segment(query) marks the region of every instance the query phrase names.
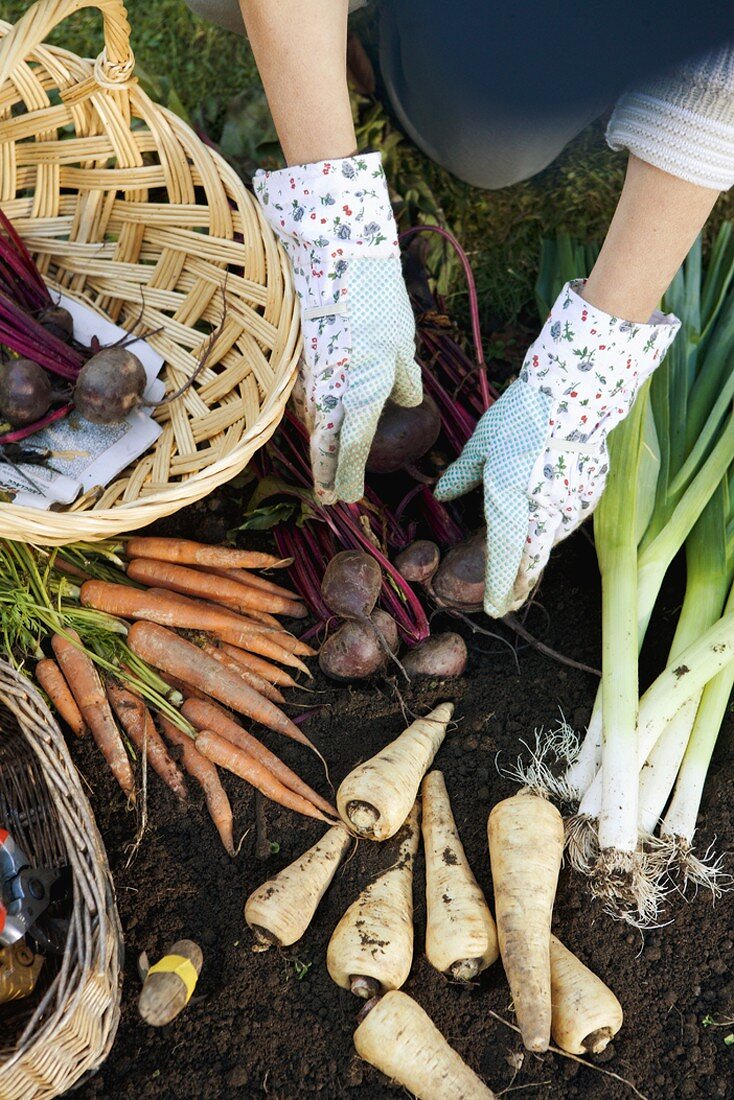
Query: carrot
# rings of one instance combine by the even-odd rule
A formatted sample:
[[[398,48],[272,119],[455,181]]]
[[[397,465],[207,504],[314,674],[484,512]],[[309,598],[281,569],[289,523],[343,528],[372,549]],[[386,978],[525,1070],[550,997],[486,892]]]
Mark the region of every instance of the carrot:
[[[186,701],[181,709],[181,713],[198,729],[206,728],[237,745],[252,756],[268,769],[283,785],[314,804],[320,809],[334,817],[338,816],[333,806],[305,783],[277,756],[232,718],[233,717],[216,703],[191,699]]]
[[[146,589],[149,594],[167,598],[191,609],[205,608],[221,617],[223,615],[228,617],[233,627],[239,627],[247,632],[264,635],[273,643],[289,653],[298,651],[302,655],[315,655],[315,651],[284,629],[279,620],[273,616],[251,610],[245,615],[213,602],[195,597],[188,597],[168,589],[152,587]]]
[[[534,1052],[547,1051],[550,1039],[552,1011],[550,947],[551,918],[564,842],[564,829],[561,815],[551,803],[527,790],[497,803],[490,814],[488,824],[489,849],[494,891],[497,929],[501,956],[512,994],[518,1023],[525,1047]]]
[[[159,714],[158,719],[166,739],[181,750],[181,760],[186,771],[202,788],[209,814],[216,827],[226,851],[232,857],[236,854],[233,837],[233,815],[228,797],[221,783],[216,767],[197,750],[194,740],[163,716]]]
[[[292,559],[280,559],[269,554],[208,545],[189,540],[171,538],[149,537],[133,537],[127,541],[126,553],[129,558],[151,558],[159,561],[226,568],[263,569],[283,567],[291,563]]]
[[[226,636],[234,644],[238,644],[247,649],[251,647],[260,654],[301,669],[306,667],[295,657],[259,629],[241,628],[230,619],[227,612],[209,610],[193,599],[184,603],[181,597],[168,598],[160,593],[135,589],[128,586],[93,580],[87,582],[82,586],[80,598],[83,606],[92,607],[123,618],[148,620],[166,626],[206,631]]]
[[[239,664],[257,673],[269,682],[282,687],[299,687],[298,682],[286,671],[256,655],[220,640],[219,646],[226,655]]]
[[[208,642],[201,647],[205,653],[213,657],[225,666],[236,672],[246,683],[266,698],[276,703],[285,703],[285,698],[279,690],[258,674],[253,672],[229,657],[217,646]]]
[[[69,576],[77,580],[85,581],[89,579],[91,575],[79,567],[63,558],[58,554],[53,561],[53,568],[57,571]]]
[[[235,624],[248,631],[258,633],[264,633],[270,636],[276,633],[281,634],[286,633],[279,621],[275,619],[276,626],[274,627],[251,617],[251,614],[244,615],[214,602],[194,597],[188,597],[168,589],[156,587],[149,587],[146,592],[161,597],[166,597],[168,600],[199,609],[204,608],[217,613],[218,616],[226,616],[232,624]]]
[[[150,765],[181,801],[185,801],[187,797],[187,787],[179,768],[170,756],[162,739],[156,728],[151,715],[143,699],[119,683],[108,680],[106,685],[108,698],[125,732],[139,751],[145,752]]]
[[[83,718],[72,693],[58,665],[53,659],[46,658],[38,661],[35,669],[36,679],[46,694],[59,715],[78,737],[84,737],[88,732],[88,728]]]
[[[317,751],[306,736],[282,711],[243,682],[239,675],[224,666],[187,640],[159,625],[139,620],[129,629],[128,645],[142,659],[200,690],[260,723]]]
[[[209,730],[201,730],[196,737],[196,749],[213,763],[222,767],[246,781],[274,802],[307,816],[334,824],[333,820],[318,809],[309,801],[283,785],[272,773],[250,754],[228,740]]]
[[[248,619],[253,622],[278,631],[283,631],[282,625],[276,617],[267,612],[259,611],[252,608],[248,608],[247,615]]]
[[[274,595],[278,595],[297,602],[302,602],[302,598],[297,592],[279,585],[269,579],[244,569],[232,569],[210,568],[209,572],[225,577],[247,586],[256,588]]]
[[[208,598],[219,604],[246,613],[249,608],[272,613],[286,614],[300,619],[308,614],[305,606],[279,596],[275,596],[217,575],[202,572],[185,566],[143,558],[136,558],[128,563],[127,575],[136,582],[150,586],[162,587],[183,593],[184,595]]]
[[[121,788],[130,799],[134,799],[135,784],[132,769],[119,731],[116,724],[99,675],[92,661],[83,650],[81,640],[75,631],[68,627],[66,636],[54,633],[51,644],[56,657],[84,720]]]

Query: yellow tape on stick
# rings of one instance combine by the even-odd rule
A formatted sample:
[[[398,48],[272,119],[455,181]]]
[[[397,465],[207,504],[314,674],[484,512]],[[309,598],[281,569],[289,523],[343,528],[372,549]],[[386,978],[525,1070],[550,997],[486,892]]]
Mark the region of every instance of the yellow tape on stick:
[[[187,990],[186,1005],[192,996],[198,980],[198,974],[192,962],[184,956],[170,954],[165,956],[158,962],[149,968],[148,974],[159,973],[175,973],[180,977]]]

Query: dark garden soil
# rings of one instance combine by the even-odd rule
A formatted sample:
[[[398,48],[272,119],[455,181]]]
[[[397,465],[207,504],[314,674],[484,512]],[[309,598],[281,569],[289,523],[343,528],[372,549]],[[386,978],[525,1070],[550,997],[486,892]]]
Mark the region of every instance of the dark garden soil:
[[[137,824],[90,742],[74,744],[74,755],[85,775],[114,874],[126,946],[122,1020],[113,1052],[99,1073],[76,1094],[82,1100],[105,1097],[157,1100],[270,1097],[274,1100],[314,1095],[381,1100],[401,1092],[355,1056],[351,1040],[358,1003],[329,980],[324,962],[327,941],[341,914],[368,880],[391,861],[390,848],[363,843],[332,885],[304,939],[292,951],[256,954],[241,911],[249,891],[316,841],[322,828],[268,804],[267,834],[278,851],[265,861],[255,858],[254,798],[243,783],[227,775],[238,835],[247,834],[235,861],[226,857],[196,789],[185,813],[153,776],[149,790],[149,828],[130,867],[126,855]],[[491,1011],[512,1022],[507,985],[499,962],[472,989],[459,988],[432,971],[422,954],[425,919],[421,856],[416,873],[415,961],[406,989],[425,1008],[449,1040],[499,1095],[507,1089],[568,1100],[627,1100],[635,1095],[632,1087],[598,1070],[616,1073],[649,1099],[734,1097],[734,1048],[724,1041],[734,1028],[704,1026],[707,1015],[719,1020],[734,1016],[734,894],[712,905],[710,896],[671,900],[670,925],[643,935],[609,918],[590,899],[582,880],[563,870],[556,905],[557,933],[619,994],[626,1022],[616,1041],[588,1068],[554,1054],[523,1056],[517,1034],[489,1015]],[[586,723],[596,687],[592,676],[559,666],[528,648],[519,652],[519,671],[504,645],[484,637],[473,641],[469,671],[462,681],[423,684],[404,691],[406,705],[420,713],[444,698],[455,700],[458,724],[440,751],[436,764],[444,771],[461,835],[476,874],[490,894],[485,820],[492,805],[514,788],[497,770],[515,759],[536,728],[556,722],[560,708],[577,729]],[[555,553],[529,624],[549,645],[592,665],[599,664],[599,590],[593,550],[585,537],[577,536]],[[318,678],[319,695],[303,695],[303,705],[318,702],[324,708],[305,727],[327,757],[335,782],[404,728],[400,710],[388,685],[336,689]],[[205,964],[193,999],[179,1019],[163,1030],[150,1029],[137,1015],[137,956],[145,949],[153,960],[181,936],[200,942]],[[717,837],[721,850],[734,847],[734,724],[728,718],[707,786],[698,838],[701,849]],[[163,532],[220,539],[235,516],[221,498],[214,499],[158,527]],[[269,743],[313,785],[325,788],[318,764],[308,752],[274,736]],[[657,617],[642,669],[647,678],[662,665],[673,623],[663,612]],[[680,595],[672,583],[666,605],[673,608]]]

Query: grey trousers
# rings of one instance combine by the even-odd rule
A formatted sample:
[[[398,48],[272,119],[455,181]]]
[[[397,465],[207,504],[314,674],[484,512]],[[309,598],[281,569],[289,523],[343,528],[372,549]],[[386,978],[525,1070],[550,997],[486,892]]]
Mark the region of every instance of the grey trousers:
[[[481,96],[470,95],[460,79],[445,76],[445,62],[434,54],[436,34],[426,34],[422,44],[420,6],[414,0],[401,6],[390,0],[380,6],[379,57],[382,78],[395,113],[403,129],[426,155],[462,180],[480,188],[494,190],[528,179],[552,163],[569,142],[606,109],[606,102],[585,100],[541,118],[534,112],[513,109],[506,101],[488,105]],[[238,0],[184,0],[190,9],[202,17],[239,34],[245,32]],[[365,5],[369,0],[350,0],[350,12]],[[413,25],[405,26],[406,12]],[[488,50],[487,65],[493,64]]]

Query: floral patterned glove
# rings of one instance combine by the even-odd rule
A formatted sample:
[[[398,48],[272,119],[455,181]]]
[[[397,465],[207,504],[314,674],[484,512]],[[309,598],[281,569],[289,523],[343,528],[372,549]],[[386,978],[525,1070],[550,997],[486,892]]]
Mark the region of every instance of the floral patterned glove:
[[[540,334],[528,351],[519,377],[483,416],[460,457],[445,471],[435,490],[439,500],[452,500],[483,482],[488,545],[484,608],[491,617],[500,617],[522,605],[539,579],[553,546],[573,532],[595,507],[603,492],[608,466],[607,434],[630,411],[639,387],[661,363],[681,324],[674,316],[655,313],[648,324],[628,322],[604,313],[580,298],[583,281],[567,284],[557,299]]]
[[[405,407],[422,403],[421,371],[415,360],[415,324],[401,270],[396,228],[379,152],[294,167],[272,172],[258,171],[254,178],[255,193],[266,218],[281,240],[292,264],[295,288],[300,300],[304,348],[299,381],[295,393],[299,414],[309,431],[315,490],[321,503],[359,500],[364,490],[364,470],[379,417],[388,398]]]

